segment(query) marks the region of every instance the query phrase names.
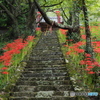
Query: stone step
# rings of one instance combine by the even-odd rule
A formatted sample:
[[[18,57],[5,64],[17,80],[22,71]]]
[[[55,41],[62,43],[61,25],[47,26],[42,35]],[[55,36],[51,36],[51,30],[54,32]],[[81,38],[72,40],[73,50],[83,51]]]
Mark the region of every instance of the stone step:
[[[33,49],[32,52],[34,51],[38,51],[42,52],[43,51],[48,51],[46,50],[51,51],[60,51],[60,47],[59,49],[55,48],[55,45],[54,48],[50,49],[45,48],[47,49],[37,48]]]
[[[52,44],[56,45],[57,43],[59,46],[58,40],[55,38],[50,39],[52,40],[48,40],[47,38],[43,40],[42,38],[41,41],[40,40],[38,44],[41,45],[39,44],[45,45],[46,43],[46,45],[50,44],[54,45]]]
[[[42,81],[47,80],[51,81],[62,80],[68,80],[71,79],[67,76],[59,76],[61,77],[55,76],[50,76],[38,77],[25,77],[21,76],[19,80],[24,81]]]
[[[60,67],[64,68],[65,67],[66,69],[65,64],[67,63],[61,63],[57,64],[59,63],[55,64],[48,64],[40,63],[42,64],[35,63],[31,63],[28,61],[22,61],[27,63],[27,66],[24,68],[33,68],[31,67],[36,68],[34,67],[39,68],[48,68],[46,67],[56,68]],[[32,61],[31,60],[31,62],[32,62]]]
[[[58,58],[62,58],[64,56],[62,55],[51,55],[53,54],[49,55],[45,54],[46,55],[42,54],[40,55],[30,55],[30,58],[47,58],[45,57],[50,58],[56,58],[54,59]]]
[[[45,40],[45,41],[49,39],[54,40],[55,39],[57,42],[57,36],[54,36],[54,37],[51,35],[49,36],[45,36],[42,38],[41,39],[41,40]]]
[[[32,92],[45,91],[54,91],[52,90],[57,91],[71,91],[72,90],[72,86],[70,85],[40,85],[36,86],[24,85],[19,85],[15,87],[14,90],[16,92],[21,91],[19,92],[23,91],[27,91],[28,93],[28,91]]]
[[[62,55],[64,53],[57,51],[53,52],[55,51],[49,51],[51,52],[32,52],[32,55],[37,54],[37,55],[40,54],[45,54],[46,53],[46,55],[55,55],[53,56],[58,55]]]
[[[52,48],[47,48],[49,49],[45,48],[47,49],[39,48],[34,48],[34,51],[39,50],[37,51],[49,50],[53,50],[54,51],[59,50],[60,52],[60,47],[54,48],[56,47]]]
[[[32,53],[31,56],[32,57],[38,56],[43,57],[57,57],[55,58],[63,57],[63,54],[58,54],[54,53],[56,54],[50,53],[39,53],[35,54],[37,53]]]
[[[44,85],[67,85],[65,84],[69,85],[68,84],[70,85],[70,81],[68,80],[63,80],[57,81],[59,80],[51,81],[46,80],[48,81],[23,81],[19,80],[16,84],[17,85],[27,85],[31,86]]]
[[[36,69],[49,70],[66,70],[66,66],[65,68],[64,65],[47,65],[41,64],[39,65],[35,64],[37,65],[33,64],[32,66],[32,63],[30,67],[30,64],[27,64],[27,66],[23,68],[30,69],[35,69],[36,71]]]
[[[43,43],[44,42],[36,44],[39,46],[44,45],[42,46],[46,45],[57,46],[59,46],[59,43],[56,42],[56,43],[47,42]]]
[[[23,71],[22,75],[23,74],[28,74],[26,75],[33,74],[41,74],[45,75],[46,74],[47,75],[48,74],[52,75],[50,74],[56,74],[54,75],[59,74],[63,74],[63,75],[67,74],[67,71],[64,71],[63,69],[62,73],[59,69],[58,71],[56,70],[52,71],[54,70],[43,70],[41,71]]]
[[[30,98],[26,97],[12,97],[8,100],[77,100],[76,97],[62,97],[58,96],[58,97],[45,98],[35,98],[31,97],[33,98],[29,97]]]
[[[40,58],[42,57],[30,57],[29,59],[37,61],[35,60],[39,61],[43,61],[52,60],[65,60],[65,59],[61,57],[57,58],[58,57],[53,58],[55,57],[47,57],[49,58],[45,57]]]
[[[55,48],[60,46],[60,44],[52,44],[54,43],[50,44],[46,43],[48,44],[37,44],[38,48],[41,47],[47,47],[45,46],[50,47],[48,46],[53,47],[54,45]]]
[[[58,59],[52,59],[46,58],[48,59],[42,59],[44,60],[38,59],[30,59],[27,61],[38,64],[39,63],[52,63],[52,64],[60,62],[60,63],[64,63],[65,62],[62,58],[62,60]]]
[[[55,58],[51,58],[53,59],[49,58],[41,58],[43,59],[39,58],[35,59],[37,58],[29,58],[29,61],[64,61],[64,59],[57,58],[59,59]]]
[[[29,61],[24,61],[26,62],[28,66],[33,65],[38,65],[36,66],[40,65],[39,66],[43,64],[46,66],[51,65],[58,65],[56,64],[60,65],[63,65],[67,63],[64,61],[54,61],[56,60],[50,61],[51,60],[45,61],[35,61],[27,60]]]
[[[40,70],[65,70],[66,72],[66,67],[64,67],[61,65],[56,66],[52,65],[47,65],[49,66],[45,65],[35,65],[29,66],[29,65],[26,67],[24,67],[25,69],[30,71],[30,70],[34,71],[35,69],[35,71]]]
[[[39,63],[35,64],[35,63],[26,62],[27,66],[23,68],[30,68],[34,69],[32,68],[41,69],[45,69],[43,70],[49,69],[47,70],[52,69],[56,69],[54,70],[59,69],[59,70],[62,69],[66,69],[67,67],[66,68],[66,63],[57,63],[60,65],[54,64],[55,65],[48,63],[50,64],[43,63]],[[65,66],[65,67],[64,68],[64,66]]]
[[[56,50],[61,48],[58,46],[54,47],[56,46],[45,46],[45,49],[56,49]],[[38,49],[44,49],[44,47],[42,46],[38,46],[40,47],[36,47],[35,50]]]
[[[61,73],[65,72],[65,70],[46,70],[40,69],[42,70],[36,69],[37,70],[31,69],[26,69],[22,72],[27,74],[28,73],[58,73],[56,72]],[[67,70],[66,69],[66,71],[67,71]]]
[[[59,44],[57,41],[57,39],[52,39],[54,40],[49,40],[43,41],[45,40],[40,40],[37,45],[42,43],[43,44],[49,44],[47,43],[52,44],[54,43],[55,44]]]
[[[50,37],[40,38],[44,40],[45,39],[46,40],[51,39],[54,40],[52,39],[57,39],[56,35],[55,37],[52,37],[48,36]]]
[[[35,72],[37,73],[22,73],[22,75],[20,76],[27,77],[39,77],[52,76],[60,76],[58,77],[63,76],[67,76],[69,74],[67,72],[59,73],[39,73]]]
[[[42,48],[43,49],[44,48],[44,50],[50,47],[49,46],[52,47],[53,49],[59,50],[60,49],[60,44],[55,44],[53,45],[53,43],[49,44],[48,43],[46,44],[46,43],[43,43],[43,44],[37,44],[37,48],[36,49],[41,49]],[[59,47],[59,49],[56,48],[56,47]],[[34,48],[33,50],[35,50]],[[51,45],[52,44],[52,45]],[[45,47],[45,48],[44,47]]]
[[[59,50],[40,50],[42,51],[38,50],[34,50],[33,49],[32,54],[36,53],[37,54],[44,53],[42,54],[46,53],[50,53],[53,52],[51,53],[55,52],[59,52]]]
[[[68,97],[70,96],[70,92],[72,91],[45,91],[33,92],[29,92],[24,91],[20,92],[15,92],[14,91],[13,96],[20,97],[25,97],[25,96],[30,97],[34,97],[41,98],[39,97],[43,98],[48,98],[53,97],[57,96],[55,97],[59,96]],[[12,95],[11,93],[10,95]]]

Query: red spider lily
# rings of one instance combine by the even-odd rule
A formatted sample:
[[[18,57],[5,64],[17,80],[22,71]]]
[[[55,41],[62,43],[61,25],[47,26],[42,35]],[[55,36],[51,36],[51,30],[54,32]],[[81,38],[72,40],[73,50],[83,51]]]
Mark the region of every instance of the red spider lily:
[[[20,53],[20,49],[18,50],[19,49],[15,49],[14,52],[14,54],[19,54]]]
[[[90,60],[84,62],[86,62],[86,65],[92,65],[92,61],[88,61]]]
[[[95,72],[91,71],[89,72],[87,73],[89,74],[95,74]]]
[[[72,54],[78,55],[79,54],[75,52],[75,53]]]
[[[89,71],[91,70],[87,68],[87,69],[84,70]]]
[[[91,61],[91,58],[87,58],[86,56],[85,60],[88,61],[88,60]]]
[[[91,43],[93,44],[97,47],[100,47],[100,41],[96,41]]]
[[[3,56],[0,56],[0,62],[4,61],[2,60]]]
[[[8,54],[3,54],[5,55],[1,56],[1,58],[3,61],[7,60],[11,60],[12,56]]]
[[[70,55],[71,53],[69,50],[66,54],[66,55]]]
[[[7,71],[3,72],[0,73],[4,74],[9,74],[9,72],[5,72]]]
[[[85,52],[85,57],[91,57],[91,55],[86,53]]]
[[[92,66],[87,66],[88,70],[89,69],[95,68]]]
[[[16,48],[7,52],[9,52],[9,55],[19,54],[20,52],[20,48],[18,51],[18,48]]]
[[[16,49],[20,50],[24,48],[25,47],[24,43],[21,43],[17,45]]]
[[[76,46],[70,46],[69,48],[74,50],[74,49],[78,47]]]
[[[98,62],[94,61],[93,64],[95,66],[99,67],[100,65]]]
[[[100,67],[100,65],[97,65],[97,67]]]
[[[22,49],[29,43],[27,42],[28,41],[32,41],[34,38],[35,40],[34,36],[28,36],[27,39],[28,40],[26,42],[25,40],[23,44],[23,40],[23,39],[20,38],[15,40],[13,41],[15,42],[9,43],[2,49],[6,50],[8,51],[4,52],[5,53],[1,56],[0,57],[0,62],[1,62],[6,66],[10,66],[11,65],[11,61],[14,54],[19,54],[21,49]]]
[[[6,66],[10,66],[11,65],[10,61],[11,62],[9,59],[8,61],[4,61],[3,64]]]
[[[20,38],[15,40],[14,39],[14,43],[22,43],[23,41],[24,40]]]
[[[7,70],[8,68],[7,67],[3,67],[3,68],[0,69],[2,70]]]
[[[73,45],[78,47],[81,46],[85,44],[86,43],[81,41],[76,43]]]
[[[28,36],[26,40],[29,41],[33,41],[31,40],[35,39],[35,36]]]
[[[96,49],[94,49],[94,52],[99,53],[100,53],[100,48]]]
[[[14,42],[10,43],[9,43],[2,49],[5,50],[10,50],[14,49],[20,45],[25,45],[26,43],[27,42],[23,43],[22,44],[23,40],[24,39],[19,39],[21,38],[14,40]]]
[[[75,48],[74,50],[78,52],[79,53],[83,53],[84,51],[84,49]]]
[[[66,35],[67,34],[67,30],[61,29],[59,29],[62,34]]]
[[[68,45],[64,45],[66,47],[70,47]]]
[[[81,65],[85,65],[86,64],[84,60],[81,60],[80,63]]]
[[[34,30],[39,31],[42,29],[38,27]]]
[[[86,35],[81,35],[82,40],[83,39],[86,39]]]
[[[68,41],[73,41],[73,39],[69,39]]]
[[[14,42],[10,43],[9,43],[3,48],[1,49],[6,50],[11,50],[13,46],[14,49],[15,47],[16,46]]]

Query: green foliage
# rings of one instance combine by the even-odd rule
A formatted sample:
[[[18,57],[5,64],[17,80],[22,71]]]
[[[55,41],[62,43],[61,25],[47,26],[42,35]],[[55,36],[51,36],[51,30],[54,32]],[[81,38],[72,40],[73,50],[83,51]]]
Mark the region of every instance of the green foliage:
[[[0,74],[0,90],[6,93],[7,94],[0,94],[0,97],[4,100],[6,100],[9,96],[10,89],[16,82],[22,72],[24,67],[26,66],[26,62],[22,62],[22,60],[26,60],[25,61],[29,59],[29,54],[30,56],[31,51],[35,46],[39,40],[41,33],[42,32],[36,32],[37,36],[35,39],[36,40],[30,41],[29,41],[28,45],[24,48],[21,50],[21,53],[14,55],[13,58],[12,65],[8,67],[7,71],[10,73],[6,75],[2,74]],[[0,64],[0,68],[5,67],[1,62]]]

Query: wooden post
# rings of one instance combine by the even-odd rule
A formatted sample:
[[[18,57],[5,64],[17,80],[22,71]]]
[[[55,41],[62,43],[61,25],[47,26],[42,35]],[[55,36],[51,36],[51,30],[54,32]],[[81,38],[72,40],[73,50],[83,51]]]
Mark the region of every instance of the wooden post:
[[[41,13],[39,12],[37,12],[37,22],[41,21],[40,20]],[[39,23],[37,25],[39,28]]]
[[[55,12],[57,16],[57,19],[58,23],[61,23],[60,12],[61,11],[57,11]]]

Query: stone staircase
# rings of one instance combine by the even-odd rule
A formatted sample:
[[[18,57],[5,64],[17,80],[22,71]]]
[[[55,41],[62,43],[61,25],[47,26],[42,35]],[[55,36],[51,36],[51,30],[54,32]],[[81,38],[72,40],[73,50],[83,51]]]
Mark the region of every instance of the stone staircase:
[[[45,35],[46,34],[42,34],[41,38],[38,43],[36,47],[33,50],[28,61],[27,60],[27,64],[24,70],[15,86],[13,87],[12,92],[8,100],[78,100],[74,97],[70,97],[70,91],[74,91],[73,87],[70,80],[67,69],[65,65],[65,61],[62,53],[60,49],[60,45],[58,41],[58,37],[57,37],[56,33],[48,33]]]

